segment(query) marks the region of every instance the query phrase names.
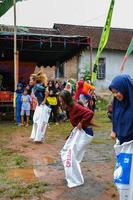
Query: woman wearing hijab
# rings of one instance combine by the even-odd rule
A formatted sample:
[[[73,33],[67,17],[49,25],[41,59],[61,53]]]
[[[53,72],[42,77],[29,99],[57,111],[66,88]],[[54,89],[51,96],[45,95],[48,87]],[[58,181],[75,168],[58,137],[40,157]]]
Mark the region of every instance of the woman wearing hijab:
[[[80,80],[79,82],[78,80],[76,93],[74,98],[76,99],[74,100],[79,100],[80,95],[83,94],[83,90],[84,80]]]
[[[114,96],[113,107],[113,114],[112,119],[113,131],[111,135],[113,138],[117,137],[121,145],[122,143],[133,140],[133,79],[131,79],[131,77],[127,75],[122,75],[115,77],[112,81],[111,85],[109,87]]]
[[[71,95],[73,95],[73,93],[72,84],[69,82],[67,82],[65,87],[64,90],[70,92]]]
[[[133,79],[128,75],[119,75],[113,79],[111,84],[110,84],[109,88],[113,94],[114,95],[113,106],[112,122],[113,128],[111,135],[112,139],[116,139],[116,143],[114,146],[115,151],[116,155],[116,165],[114,173],[114,181],[117,188],[119,192],[119,199],[122,200],[126,199],[128,200],[132,200],[133,198],[133,145]]]

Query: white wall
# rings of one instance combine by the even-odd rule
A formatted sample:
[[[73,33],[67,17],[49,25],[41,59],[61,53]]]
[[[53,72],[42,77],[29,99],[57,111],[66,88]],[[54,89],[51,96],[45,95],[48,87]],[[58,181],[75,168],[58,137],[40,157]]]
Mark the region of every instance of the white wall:
[[[101,57],[106,58],[106,78],[103,80],[97,80],[95,84],[97,89],[107,89],[111,81],[115,76],[120,74],[120,66],[124,57],[125,53],[124,51],[108,50],[104,50],[102,54],[101,53]],[[84,71],[84,66],[88,63],[89,65],[90,61],[89,53],[90,52],[86,51],[85,52],[84,51],[80,57],[79,62],[79,79],[82,75],[82,71]],[[125,68],[123,73],[129,74],[132,78],[133,76],[133,55],[130,55],[128,60],[127,61],[125,65]],[[96,55],[96,50],[93,50],[92,58],[94,62],[94,60]]]

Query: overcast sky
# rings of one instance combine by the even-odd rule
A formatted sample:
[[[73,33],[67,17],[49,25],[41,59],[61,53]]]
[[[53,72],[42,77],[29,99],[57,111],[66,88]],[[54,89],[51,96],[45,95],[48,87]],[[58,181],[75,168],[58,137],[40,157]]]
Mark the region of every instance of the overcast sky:
[[[111,0],[25,0],[22,2],[17,3],[17,25],[22,25],[38,27],[52,27],[54,23],[64,23],[71,24],[100,26],[104,26],[107,14]],[[115,3],[113,15],[111,27],[132,28],[133,30],[133,0],[115,0]],[[0,18],[0,24],[12,25],[13,23],[13,8],[11,8],[5,15]]]

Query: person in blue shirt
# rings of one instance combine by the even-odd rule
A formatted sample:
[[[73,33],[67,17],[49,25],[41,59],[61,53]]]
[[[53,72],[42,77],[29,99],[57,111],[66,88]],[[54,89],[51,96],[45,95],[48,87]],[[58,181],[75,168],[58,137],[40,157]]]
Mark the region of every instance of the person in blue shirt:
[[[16,123],[18,126],[21,122],[21,106],[22,104],[21,99],[23,92],[23,85],[20,83],[17,84],[16,97],[15,101],[16,105]]]
[[[24,117],[26,114],[26,127],[29,126],[29,121],[30,113],[30,109],[31,105],[30,107],[31,102],[31,98],[29,94],[28,95],[28,91],[29,90],[25,89],[21,98],[22,105],[21,108],[21,122],[22,124],[20,125],[24,125]]]
[[[47,83],[47,79],[46,75],[45,75],[40,72],[40,73],[35,74],[31,74],[30,79],[30,83],[29,83],[32,88],[32,92],[33,92],[37,100],[38,104],[38,106],[42,104],[46,104],[48,103],[47,100],[48,94]]]

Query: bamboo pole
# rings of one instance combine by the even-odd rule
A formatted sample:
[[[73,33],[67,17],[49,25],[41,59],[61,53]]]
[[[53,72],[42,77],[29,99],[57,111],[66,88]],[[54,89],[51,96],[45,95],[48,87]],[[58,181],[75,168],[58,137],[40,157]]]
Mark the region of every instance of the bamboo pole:
[[[13,0],[14,10],[14,90],[18,89],[17,88],[17,75],[18,77],[17,72],[17,42],[16,31],[17,33],[16,26],[16,0]]]
[[[15,92],[17,88],[17,42],[16,31],[17,33],[16,26],[16,0],[13,0],[14,12],[14,100],[13,104],[14,108],[14,121],[16,118],[16,108],[15,110],[16,104],[16,92]]]

